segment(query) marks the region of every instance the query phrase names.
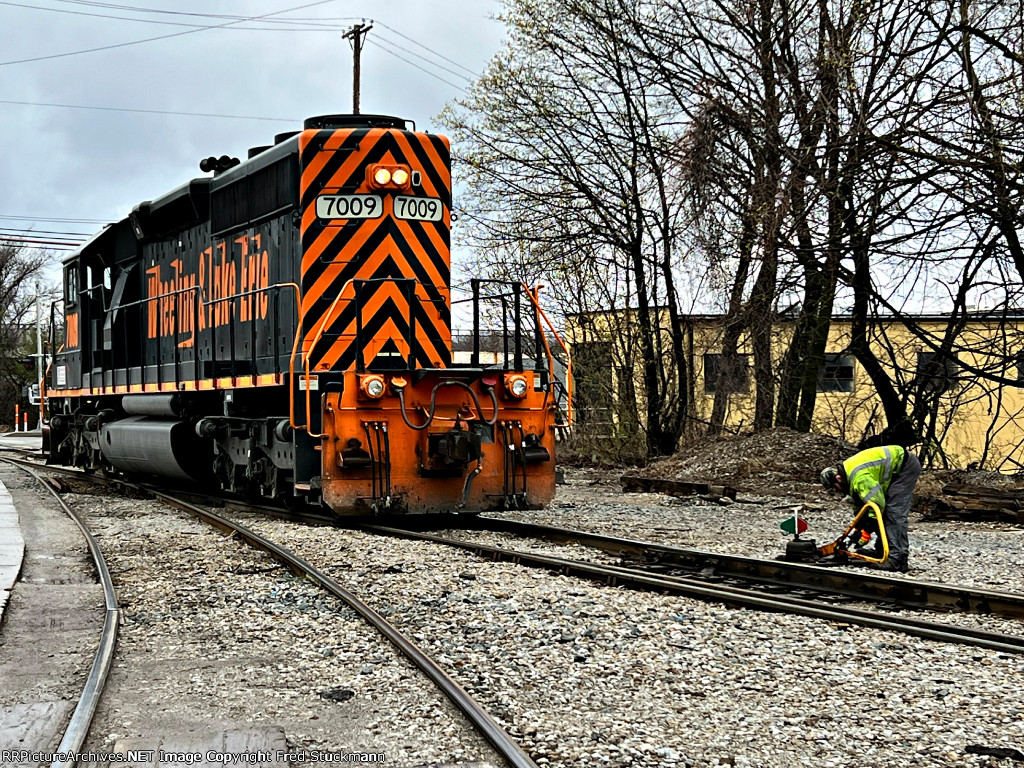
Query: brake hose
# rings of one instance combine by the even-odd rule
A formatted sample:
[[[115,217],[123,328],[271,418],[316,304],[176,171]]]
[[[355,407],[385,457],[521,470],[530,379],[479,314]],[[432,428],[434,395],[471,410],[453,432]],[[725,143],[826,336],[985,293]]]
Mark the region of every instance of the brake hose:
[[[452,385],[458,386],[468,391],[480,417],[483,418],[482,406],[477,395],[469,385],[463,382],[455,380],[445,380],[437,383],[431,393],[430,406],[425,423],[421,425],[416,425],[411,422],[407,414],[404,396],[404,386],[396,388],[400,404],[400,412],[403,420],[408,427],[420,432],[430,426],[435,416],[437,393],[441,387]],[[491,419],[484,419],[485,423],[492,426],[497,422],[499,405],[494,387],[489,387],[488,391],[492,401],[493,409],[493,415]]]

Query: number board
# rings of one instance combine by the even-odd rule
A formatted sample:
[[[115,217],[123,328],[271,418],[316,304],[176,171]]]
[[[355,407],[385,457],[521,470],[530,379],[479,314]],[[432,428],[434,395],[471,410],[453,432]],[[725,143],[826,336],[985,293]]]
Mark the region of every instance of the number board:
[[[442,200],[431,198],[396,196],[393,203],[394,216],[399,219],[431,221],[441,221],[444,208]]]
[[[319,195],[316,200],[316,211],[318,218],[329,219],[369,219],[378,218],[383,215],[383,200],[379,195]]]

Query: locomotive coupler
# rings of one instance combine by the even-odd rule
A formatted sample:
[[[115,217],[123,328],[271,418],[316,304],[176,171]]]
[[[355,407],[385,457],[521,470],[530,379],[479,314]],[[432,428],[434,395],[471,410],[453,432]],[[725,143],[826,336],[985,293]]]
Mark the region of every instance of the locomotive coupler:
[[[449,467],[456,466],[464,467],[472,461],[478,460],[481,454],[481,438],[479,434],[456,427],[446,432],[428,434],[428,457]]]

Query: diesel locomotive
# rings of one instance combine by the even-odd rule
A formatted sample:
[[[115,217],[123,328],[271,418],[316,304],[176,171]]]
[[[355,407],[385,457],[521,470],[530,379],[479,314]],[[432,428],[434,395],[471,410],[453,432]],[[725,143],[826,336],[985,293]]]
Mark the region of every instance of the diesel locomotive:
[[[538,291],[523,284],[474,280],[462,314],[472,318],[472,333],[459,354],[453,353],[450,265],[451,191],[450,149],[447,139],[390,116],[334,115],[307,119],[301,131],[278,135],[272,145],[250,149],[246,160],[208,157],[199,166],[207,174],[135,209],[97,234],[63,263],[63,337],[46,374],[49,421],[45,439],[51,463],[169,479],[180,484],[217,488],[243,497],[323,504],[341,515],[393,512],[477,511],[547,504],[555,490],[555,430],[562,418],[554,373],[557,338],[538,302]]]

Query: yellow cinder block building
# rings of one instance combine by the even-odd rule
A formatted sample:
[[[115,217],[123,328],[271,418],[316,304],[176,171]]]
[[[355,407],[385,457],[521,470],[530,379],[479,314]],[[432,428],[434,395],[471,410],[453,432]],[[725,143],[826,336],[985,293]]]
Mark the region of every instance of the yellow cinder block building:
[[[938,375],[921,377],[949,323],[948,315],[914,316],[917,332],[901,322],[876,324],[871,331],[872,349],[900,391],[910,399],[918,386],[938,403],[933,422],[938,454],[949,466],[964,467],[972,464],[1005,472],[1024,471],[1024,318],[1010,318],[975,312],[959,332],[952,356],[940,363]],[[575,314],[567,326],[574,362],[579,428],[623,431],[643,422],[643,391],[634,312]],[[819,371],[812,431],[838,436],[854,444],[886,427],[884,412],[869,375],[847,349],[851,333],[851,317],[835,316],[830,324],[825,363]],[[690,422],[698,428],[711,419],[721,363],[724,317],[716,315],[685,315],[679,320],[683,328]],[[743,335],[736,364],[721,383],[727,388],[724,427],[739,432],[753,421],[755,385],[749,338]],[[792,341],[795,322],[782,319],[774,325],[772,354],[777,386],[785,355]],[[660,358],[669,381],[678,373],[666,330],[659,339]],[[983,375],[1002,377],[1003,382],[987,380]]]

